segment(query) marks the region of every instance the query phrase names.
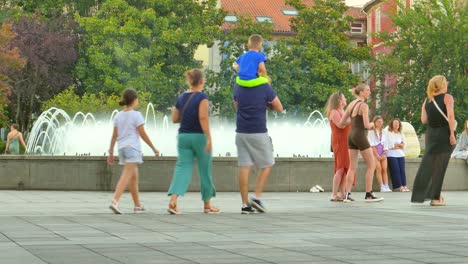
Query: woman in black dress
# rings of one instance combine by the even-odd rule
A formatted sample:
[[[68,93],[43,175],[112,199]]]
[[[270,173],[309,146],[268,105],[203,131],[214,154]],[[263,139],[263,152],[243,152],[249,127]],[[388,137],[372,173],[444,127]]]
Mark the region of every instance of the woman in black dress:
[[[456,143],[455,134],[454,100],[452,96],[446,92],[448,84],[444,76],[437,75],[430,80],[427,89],[427,97],[422,106],[421,120],[423,124],[427,124],[426,141],[426,147],[425,152],[414,182],[411,202],[422,203],[426,200],[431,200],[431,206],[445,206],[445,201],[441,194],[443,181],[453,147]]]

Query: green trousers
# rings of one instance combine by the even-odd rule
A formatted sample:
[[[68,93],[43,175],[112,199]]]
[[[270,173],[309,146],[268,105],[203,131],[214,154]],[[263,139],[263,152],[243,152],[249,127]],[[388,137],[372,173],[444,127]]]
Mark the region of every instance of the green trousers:
[[[194,160],[196,157],[200,179],[200,187],[202,200],[206,202],[216,195],[216,191],[214,185],[212,177],[212,154],[205,151],[206,141],[206,137],[204,134],[196,133],[180,133],[178,136],[177,150],[178,148],[178,156],[171,184],[168,193],[169,196],[174,194],[179,195],[184,195],[186,192],[190,183],[193,169]]]

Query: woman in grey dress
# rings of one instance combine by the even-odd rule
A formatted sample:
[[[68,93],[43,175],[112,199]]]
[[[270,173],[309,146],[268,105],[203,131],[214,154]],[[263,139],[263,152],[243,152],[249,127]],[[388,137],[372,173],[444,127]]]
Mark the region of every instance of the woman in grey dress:
[[[450,157],[453,147],[456,143],[455,134],[455,117],[453,108],[454,104],[454,98],[446,92],[448,84],[444,76],[438,75],[430,79],[427,91],[427,98],[422,105],[421,120],[423,124],[427,124],[426,141],[426,147],[425,152],[414,182],[411,202],[422,203],[426,200],[431,200],[431,206],[445,206],[445,201],[441,193],[442,185]]]

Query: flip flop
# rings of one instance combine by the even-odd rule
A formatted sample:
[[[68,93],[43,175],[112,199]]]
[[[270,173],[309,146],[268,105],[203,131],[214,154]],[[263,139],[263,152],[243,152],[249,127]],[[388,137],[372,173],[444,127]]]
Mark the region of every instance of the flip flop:
[[[445,206],[446,204],[445,200],[441,195],[439,199],[440,200],[432,200],[430,204],[432,206]]]
[[[219,213],[222,211],[218,208],[214,207],[209,207],[211,208],[204,208],[204,213],[207,214],[214,214]]]
[[[171,214],[176,215],[180,214],[180,213],[177,208],[177,205],[174,203],[169,203],[169,208],[166,210]]]
[[[339,197],[335,197],[337,198],[330,198],[330,201],[333,202],[343,202],[343,199]]]

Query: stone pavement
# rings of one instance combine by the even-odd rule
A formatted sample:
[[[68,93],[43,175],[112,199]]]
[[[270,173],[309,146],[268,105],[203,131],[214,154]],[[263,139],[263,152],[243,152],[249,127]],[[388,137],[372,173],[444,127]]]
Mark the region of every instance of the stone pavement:
[[[219,193],[213,203],[223,210],[222,214],[208,215],[202,214],[202,204],[198,193],[190,193],[180,199],[179,206],[183,214],[175,216],[167,214],[165,210],[168,199],[164,193],[141,193],[142,200],[148,209],[149,213],[136,215],[131,213],[132,203],[128,193],[123,197],[122,208],[130,213],[123,215],[113,215],[107,207],[112,193],[102,192],[7,191],[0,191],[0,264],[23,263],[177,263],[242,263],[246,264],[265,263],[303,264],[308,263],[390,263],[468,263],[468,192],[448,192],[444,194],[447,201],[447,207],[430,207],[427,203],[422,205],[409,203],[411,193],[396,193],[384,194],[385,202],[371,204],[363,202],[364,193],[352,193],[357,202],[350,204],[328,202],[330,193],[265,193],[265,201],[269,212],[265,214],[241,215],[238,193]]]

